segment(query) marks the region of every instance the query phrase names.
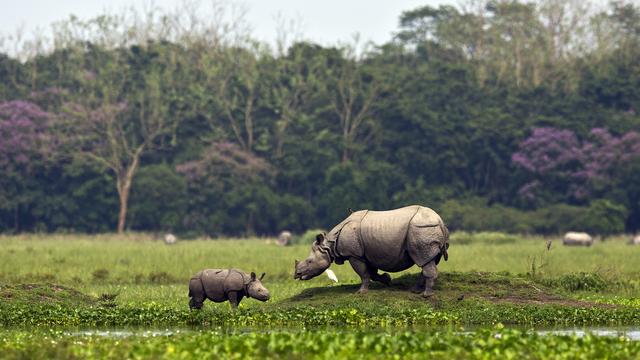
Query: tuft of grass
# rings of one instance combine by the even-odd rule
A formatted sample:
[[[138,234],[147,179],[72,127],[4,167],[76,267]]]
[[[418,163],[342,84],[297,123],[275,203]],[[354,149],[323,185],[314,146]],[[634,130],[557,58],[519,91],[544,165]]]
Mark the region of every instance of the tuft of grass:
[[[117,305],[116,301],[115,301],[118,295],[118,293],[102,293],[98,298],[98,300],[101,306],[106,307],[116,307]]]
[[[116,293],[104,293],[99,296],[98,300],[102,302],[114,302],[116,298],[119,295]]]
[[[177,280],[171,275],[166,272],[162,271],[160,272],[153,272],[149,274],[148,278],[151,283],[158,284],[168,284],[177,282]]]
[[[110,273],[109,270],[102,268],[101,268],[92,272],[92,277],[94,281],[102,282],[108,279]]]

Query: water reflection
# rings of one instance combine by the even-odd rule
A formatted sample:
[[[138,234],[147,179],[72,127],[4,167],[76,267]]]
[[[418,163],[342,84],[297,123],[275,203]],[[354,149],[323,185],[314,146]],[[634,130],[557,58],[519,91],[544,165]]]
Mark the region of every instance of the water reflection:
[[[85,330],[65,332],[64,335],[71,336],[92,336],[112,338],[123,338],[135,336],[138,337],[147,337],[170,336],[190,333],[194,331],[186,329],[165,329],[163,330]]]
[[[285,328],[277,329],[251,328],[233,329],[217,328],[213,329],[195,328],[165,329],[137,329],[93,329],[69,331],[63,333],[68,336],[92,336],[112,338],[172,336],[178,335],[211,331],[219,331],[231,334],[258,332],[294,332],[303,330],[308,331],[313,331],[313,328],[301,329]],[[564,328],[542,329],[538,330],[534,329],[528,329],[517,328],[524,332],[529,333],[533,332],[542,336],[572,336],[583,337],[589,335],[607,337],[624,337],[630,340],[636,341],[640,341],[640,328],[636,327],[585,327],[583,328]],[[461,335],[471,335],[481,328],[464,331],[453,331]],[[378,330],[392,333],[396,331],[405,331],[408,329],[380,329]],[[447,331],[447,329],[443,329],[431,328],[432,331]],[[348,329],[341,329],[338,331],[351,331]],[[425,331],[424,328],[418,331]],[[453,330],[448,327],[448,331]],[[499,337],[500,333],[495,334]]]
[[[585,328],[587,329],[579,328],[574,329],[541,330],[535,332],[541,335],[565,335],[583,337],[589,334],[596,336],[609,337],[624,337],[634,341],[640,341],[640,329],[635,328]]]

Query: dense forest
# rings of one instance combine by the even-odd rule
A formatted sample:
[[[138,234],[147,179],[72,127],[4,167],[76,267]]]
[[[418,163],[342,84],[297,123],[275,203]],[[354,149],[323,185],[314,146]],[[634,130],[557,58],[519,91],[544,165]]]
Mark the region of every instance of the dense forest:
[[[214,4],[211,15],[194,6],[177,13],[158,11],[101,16],[87,21],[71,17],[52,26],[52,36],[18,42],[5,36],[0,59],[0,232],[41,231],[45,232],[168,231],[197,235],[268,235],[286,228],[295,232],[332,226],[352,209],[385,209],[416,203],[435,208],[453,230],[494,230],[525,233],[558,233],[572,228],[604,235],[640,229],[640,5],[617,0],[604,7],[578,0],[496,1],[471,0],[458,7],[447,6],[406,9],[395,32],[385,44],[363,44],[356,38],[334,46],[321,46],[294,35],[283,25],[276,45],[258,42],[228,7]]]

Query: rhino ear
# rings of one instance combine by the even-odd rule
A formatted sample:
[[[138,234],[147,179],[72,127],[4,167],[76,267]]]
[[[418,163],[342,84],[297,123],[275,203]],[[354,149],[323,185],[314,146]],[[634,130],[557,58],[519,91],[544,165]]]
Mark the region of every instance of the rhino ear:
[[[261,281],[264,277],[264,276],[267,274],[263,272],[260,277],[259,280]]]
[[[251,280],[254,281],[256,280],[256,276],[255,272],[251,272]]]
[[[323,239],[324,241],[325,235],[323,234],[318,234],[316,237],[316,243],[318,244],[322,243]]]
[[[300,261],[297,259],[295,261],[295,266],[297,267]]]

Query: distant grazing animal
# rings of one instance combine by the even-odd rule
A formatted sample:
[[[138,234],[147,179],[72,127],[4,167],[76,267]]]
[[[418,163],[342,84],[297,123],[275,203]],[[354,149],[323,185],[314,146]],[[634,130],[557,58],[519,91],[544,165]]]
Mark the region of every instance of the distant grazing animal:
[[[422,293],[425,298],[434,295],[433,289],[437,275],[437,265],[442,258],[448,260],[449,233],[440,216],[430,208],[415,205],[387,211],[371,211],[367,210],[355,211],[327,234],[318,234],[307,259],[303,261],[295,260],[295,279],[308,280],[319,275],[327,269],[331,263],[342,264],[347,260],[361,278],[362,283],[358,293],[367,293],[370,280],[390,284],[391,278],[388,273],[378,274],[378,269],[391,272],[401,271],[407,269],[415,264],[422,268],[422,274],[413,291]]]
[[[328,278],[336,283],[338,283],[338,279],[334,272],[330,269],[326,269],[328,270],[325,270],[325,274],[326,274]]]
[[[593,243],[593,238],[588,234],[584,232],[567,232],[564,236],[563,241],[563,245],[570,246],[591,246]]]
[[[632,245],[640,245],[640,234],[639,234],[632,238],[631,237],[629,244]]]
[[[164,243],[168,245],[171,245],[176,243],[177,242],[177,238],[174,234],[168,233],[164,235]]]
[[[206,269],[199,272],[189,280],[189,307],[192,309],[201,309],[203,305],[204,300],[208,299],[214,302],[223,302],[228,300],[230,302],[232,309],[236,309],[243,297],[247,297],[254,298],[261,301],[267,301],[270,297],[269,291],[265,288],[261,282],[265,275],[263,272],[259,279],[254,272],[247,274],[240,270],[236,269]]]
[[[278,245],[285,246],[289,244],[291,242],[292,236],[291,232],[285,230],[279,233],[277,241]]]

